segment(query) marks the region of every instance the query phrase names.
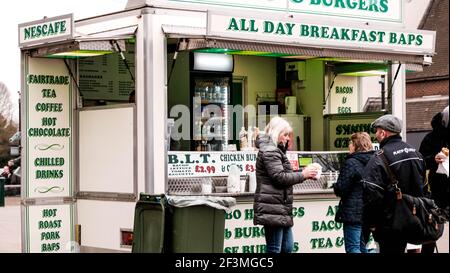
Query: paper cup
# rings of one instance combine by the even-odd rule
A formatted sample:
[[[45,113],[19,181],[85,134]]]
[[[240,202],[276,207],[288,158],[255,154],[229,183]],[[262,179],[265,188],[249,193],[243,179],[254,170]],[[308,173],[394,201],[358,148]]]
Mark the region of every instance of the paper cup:
[[[208,184],[202,184],[201,189],[202,187],[202,193],[204,194],[208,194],[212,193],[212,185]]]
[[[320,179],[322,172],[322,171],[323,170],[319,169],[318,168],[317,173],[315,177],[315,179],[318,179],[316,180]]]
[[[246,180],[240,180],[240,192],[245,192],[246,188]]]

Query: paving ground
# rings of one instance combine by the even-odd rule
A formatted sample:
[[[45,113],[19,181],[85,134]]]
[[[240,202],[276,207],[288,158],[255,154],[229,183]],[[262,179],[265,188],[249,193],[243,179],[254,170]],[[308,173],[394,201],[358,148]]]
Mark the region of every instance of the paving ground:
[[[5,197],[5,206],[0,208],[0,253],[21,253],[21,224],[20,197]],[[444,234],[438,242],[438,249],[439,253],[449,253],[449,224],[446,222]]]
[[[0,208],[0,253],[21,253],[21,226],[20,197],[5,197],[5,206]]]

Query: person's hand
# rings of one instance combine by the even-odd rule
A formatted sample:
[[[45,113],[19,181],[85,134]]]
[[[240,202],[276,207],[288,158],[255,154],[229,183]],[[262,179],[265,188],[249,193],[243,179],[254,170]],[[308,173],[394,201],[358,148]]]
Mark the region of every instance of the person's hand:
[[[259,135],[260,131],[258,127],[254,127],[254,136],[256,139]]]
[[[316,168],[313,168],[308,166],[306,167],[302,170],[302,174],[305,179],[315,179],[316,176],[318,172]]]
[[[10,171],[9,166],[5,166],[3,169],[3,173],[8,174],[10,174]]]
[[[445,161],[446,157],[445,154],[442,153],[442,152],[438,152],[440,153],[436,154],[435,159],[436,163],[439,164]]]

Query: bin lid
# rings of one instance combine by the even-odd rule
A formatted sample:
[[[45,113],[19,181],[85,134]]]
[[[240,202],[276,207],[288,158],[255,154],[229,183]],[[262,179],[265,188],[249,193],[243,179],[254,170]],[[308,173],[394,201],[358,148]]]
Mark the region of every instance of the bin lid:
[[[228,213],[232,212],[231,211],[230,207],[236,205],[236,199],[232,197],[228,197],[206,196],[166,196],[169,205],[176,207],[185,207],[201,205],[207,205],[214,208],[219,209],[223,209]]]

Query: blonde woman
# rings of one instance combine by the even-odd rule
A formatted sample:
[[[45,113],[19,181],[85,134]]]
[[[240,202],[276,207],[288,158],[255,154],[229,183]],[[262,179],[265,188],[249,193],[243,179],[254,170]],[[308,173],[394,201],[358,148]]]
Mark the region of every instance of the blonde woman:
[[[340,170],[339,176],[337,181],[333,186],[335,194],[341,198],[335,219],[338,222],[343,223],[345,249],[347,253],[367,253],[365,237],[363,233],[362,223],[363,203],[363,190],[361,181],[362,175],[362,171],[374,153],[370,136],[365,132],[358,132],[351,135],[349,145],[349,154]]]
[[[257,186],[254,197],[254,225],[263,225],[265,230],[266,248],[267,253],[290,253],[293,249],[293,236],[292,232],[293,220],[292,212],[293,196],[293,185],[300,183],[307,179],[314,179],[318,171],[314,168],[306,167],[300,172],[294,173],[290,163],[286,155],[286,150],[290,139],[289,135],[293,130],[287,121],[279,117],[274,117],[265,128],[265,134],[257,136],[256,145],[259,150],[256,165],[256,170]]]

